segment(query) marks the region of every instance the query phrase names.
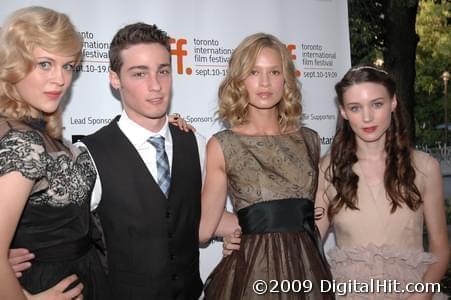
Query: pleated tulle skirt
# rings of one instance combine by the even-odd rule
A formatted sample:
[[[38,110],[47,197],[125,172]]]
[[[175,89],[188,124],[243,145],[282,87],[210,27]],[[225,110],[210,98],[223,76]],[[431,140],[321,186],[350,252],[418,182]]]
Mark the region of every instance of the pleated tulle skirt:
[[[323,299],[334,299],[333,293],[323,293],[320,288],[321,280],[332,280],[329,268],[319,251],[316,242],[308,232],[304,231],[297,232],[282,232],[258,234],[247,234],[242,236],[240,250],[233,252],[230,256],[223,258],[219,264],[207,279],[204,292],[207,300],[232,299],[312,299],[318,300]]]

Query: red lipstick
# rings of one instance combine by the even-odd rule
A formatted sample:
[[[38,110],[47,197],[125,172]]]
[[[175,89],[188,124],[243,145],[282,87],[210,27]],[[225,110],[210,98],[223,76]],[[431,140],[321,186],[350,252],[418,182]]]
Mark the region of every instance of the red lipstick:
[[[363,131],[367,133],[371,133],[375,131],[376,131],[377,127],[378,126],[371,126],[373,127],[369,127],[363,128]]]

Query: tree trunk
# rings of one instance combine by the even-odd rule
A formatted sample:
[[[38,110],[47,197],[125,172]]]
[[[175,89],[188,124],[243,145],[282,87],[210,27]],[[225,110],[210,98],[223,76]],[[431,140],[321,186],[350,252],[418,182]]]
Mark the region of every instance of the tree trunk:
[[[385,30],[384,43],[385,47],[384,52],[384,63],[385,67],[391,74],[396,81],[398,89],[397,91],[398,101],[402,101],[406,109],[407,114],[409,134],[413,143],[415,134],[414,117],[415,96],[414,85],[416,72],[415,67],[416,48],[419,40],[415,30],[415,26],[418,4],[418,0],[384,0],[384,14]]]

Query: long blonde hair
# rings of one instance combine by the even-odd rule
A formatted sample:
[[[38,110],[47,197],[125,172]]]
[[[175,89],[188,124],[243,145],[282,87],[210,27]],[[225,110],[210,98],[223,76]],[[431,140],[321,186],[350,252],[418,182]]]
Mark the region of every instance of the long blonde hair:
[[[244,84],[244,81],[250,73],[260,52],[265,48],[270,48],[275,50],[280,56],[282,61],[283,75],[285,82],[282,100],[278,103],[279,119],[279,124],[283,130],[289,128],[299,126],[302,109],[301,102],[301,94],[298,81],[295,74],[295,67],[286,46],[279,39],[272,35],[264,33],[256,33],[244,39],[233,52],[229,62],[228,71],[226,76],[220,85],[218,94],[219,98],[218,117],[231,126],[241,125],[247,122],[248,106],[248,94]]]
[[[77,62],[81,59],[82,39],[67,15],[42,7],[34,6],[17,10],[7,19],[0,31],[0,114],[10,118],[19,119],[36,118],[40,117],[32,107],[23,100],[16,89],[16,84],[27,76],[33,69],[36,63],[33,54],[33,50],[38,47],[52,53],[67,56],[76,56]],[[61,137],[62,131],[60,109],[53,113],[44,115],[48,133],[53,137]]]

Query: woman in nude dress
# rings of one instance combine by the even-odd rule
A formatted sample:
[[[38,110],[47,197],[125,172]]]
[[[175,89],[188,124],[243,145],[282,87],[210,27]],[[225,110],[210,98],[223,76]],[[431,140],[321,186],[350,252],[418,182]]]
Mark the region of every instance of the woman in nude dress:
[[[335,231],[337,247],[327,252],[335,283],[378,283],[387,285],[371,291],[354,289],[347,287],[335,293],[347,299],[430,299],[447,299],[442,293],[403,293],[399,291],[413,286],[408,283],[435,283],[435,289],[447,270],[449,255],[449,250],[445,217],[442,179],[438,162],[430,156],[411,147],[402,111],[402,103],[397,99],[395,83],[386,71],[370,66],[361,66],[350,69],[335,87],[338,98],[339,111],[336,135],[329,154],[322,159],[320,167],[319,186],[316,198],[316,206],[325,209],[326,215],[316,222],[324,238],[331,224]],[[425,224],[427,229],[429,250],[425,253],[423,247],[423,229]]]

